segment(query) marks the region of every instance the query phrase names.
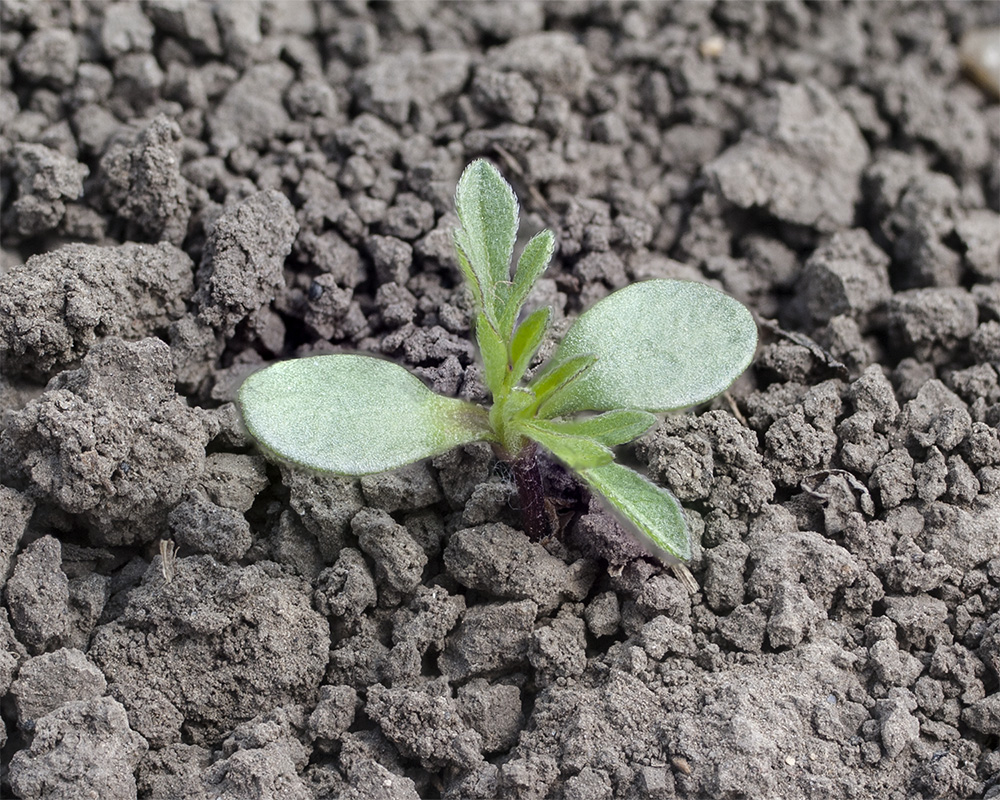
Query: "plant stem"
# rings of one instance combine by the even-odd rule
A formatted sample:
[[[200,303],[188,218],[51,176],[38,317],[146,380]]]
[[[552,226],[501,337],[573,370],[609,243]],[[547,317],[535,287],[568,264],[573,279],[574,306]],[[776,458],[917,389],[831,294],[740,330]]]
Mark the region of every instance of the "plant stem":
[[[517,458],[511,462],[520,500],[522,515],[522,523],[525,531],[531,540],[539,541],[549,534],[549,524],[545,510],[543,489],[541,475],[536,455],[536,445],[532,442],[523,448]]]

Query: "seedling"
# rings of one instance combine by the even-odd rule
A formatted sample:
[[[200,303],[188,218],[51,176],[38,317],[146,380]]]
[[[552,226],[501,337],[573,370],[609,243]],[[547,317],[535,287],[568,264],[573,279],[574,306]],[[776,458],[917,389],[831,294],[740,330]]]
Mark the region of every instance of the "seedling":
[[[405,369],[385,360],[358,354],[323,355],[278,363],[249,376],[239,391],[239,401],[249,433],[276,457],[313,469],[347,476],[387,471],[473,441],[491,441],[498,455],[511,464],[520,495],[526,533],[538,540],[549,532],[535,448],[540,445],[578,475],[663,558],[690,559],[689,533],[680,504],[668,491],[614,460],[613,447],[636,439],[656,422],[654,414],[702,403],[726,390],[748,365],[756,348],[757,330],[748,309],[727,295],[697,282],[651,279],[611,293],[577,318],[550,359],[526,384],[522,381],[550,326],[550,309],[543,307],[519,319],[531,289],[552,258],[555,236],[546,229],[526,243],[512,276],[510,267],[518,226],[518,206],[513,191],[493,165],[478,159],[465,170],[457,187],[456,204],[461,227],[454,232],[458,263],[472,293],[476,337],[493,403],[489,409],[463,400],[436,395]]]

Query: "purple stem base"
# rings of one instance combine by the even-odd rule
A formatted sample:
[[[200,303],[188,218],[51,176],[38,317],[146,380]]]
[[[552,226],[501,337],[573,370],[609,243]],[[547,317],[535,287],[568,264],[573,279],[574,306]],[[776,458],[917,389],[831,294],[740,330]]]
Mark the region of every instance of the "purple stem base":
[[[510,463],[513,471],[519,495],[522,513],[522,522],[525,533],[534,541],[540,541],[549,534],[549,521],[545,510],[543,486],[534,443],[524,449],[519,456]]]

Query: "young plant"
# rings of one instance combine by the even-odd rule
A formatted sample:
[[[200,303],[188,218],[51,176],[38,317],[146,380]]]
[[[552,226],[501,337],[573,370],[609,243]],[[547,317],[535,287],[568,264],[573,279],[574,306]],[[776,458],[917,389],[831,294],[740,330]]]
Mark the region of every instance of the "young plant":
[[[267,450],[278,457],[312,469],[344,475],[361,475],[393,469],[473,441],[487,440],[512,467],[520,495],[526,533],[538,540],[549,532],[535,448],[540,445],[578,475],[663,558],[690,559],[689,534],[680,504],[669,492],[614,460],[613,447],[636,439],[656,422],[654,414],[702,403],[726,390],[748,365],[756,349],[757,329],[748,310],[731,297],[697,282],[655,279],[617,290],[577,317],[549,361],[526,384],[522,380],[547,333],[551,309],[541,308],[521,319],[521,311],[532,287],[553,256],[554,236],[546,229],[526,243],[512,276],[510,267],[518,226],[518,204],[511,188],[492,164],[479,159],[465,169],[457,187],[456,204],[461,227],[454,232],[458,262],[472,294],[476,337],[493,403],[488,409],[466,401],[436,395],[407,370],[383,359],[353,354],[323,355],[278,363],[249,376],[240,389],[239,402],[248,431]]]

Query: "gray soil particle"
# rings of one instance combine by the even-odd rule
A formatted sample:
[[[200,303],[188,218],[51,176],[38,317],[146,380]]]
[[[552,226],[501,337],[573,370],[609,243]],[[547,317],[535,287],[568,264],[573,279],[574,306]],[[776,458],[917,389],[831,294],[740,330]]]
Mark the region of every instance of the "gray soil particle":
[[[190,211],[187,200],[188,186],[180,171],[180,149],[181,131],[176,123],[161,114],[136,135],[134,141],[116,141],[109,146],[100,162],[103,196],[113,213],[128,223],[129,238],[135,238],[169,242],[177,246],[182,244],[186,236]]]
[[[139,797],[147,797],[151,800],[170,800],[182,796],[188,800],[209,800],[210,796],[202,784],[201,775],[211,764],[212,753],[207,749],[193,745],[179,744],[172,744],[158,749],[151,749],[140,763],[136,771],[136,783]]]
[[[536,686],[543,687],[552,683],[578,678],[585,671],[587,663],[586,651],[585,622],[577,616],[561,615],[548,624],[537,629],[533,635],[528,654],[529,662],[534,670]]]
[[[151,748],[159,748],[181,741],[184,716],[162,691],[139,683],[122,683],[113,684],[109,693],[127,709],[130,726],[148,742]]]
[[[290,491],[289,504],[299,517],[304,526],[317,538],[322,556],[328,561],[335,560],[345,543],[351,520],[364,504],[358,479],[312,473],[281,464],[282,482]]]
[[[387,591],[379,596],[381,606],[395,605],[400,597],[413,593],[420,582],[428,559],[422,548],[410,535],[405,527],[395,522],[387,512],[373,509],[361,509],[351,522],[352,531],[357,538],[361,549],[374,561],[377,581],[386,585]]]
[[[737,649],[749,653],[759,653],[763,645],[766,630],[767,618],[761,604],[755,601],[735,608],[729,615],[719,620],[718,627],[718,632],[728,644]]]
[[[706,603],[716,612],[728,612],[743,603],[746,562],[751,550],[744,542],[736,540],[724,542],[717,546],[706,550],[705,557],[706,569],[703,581]]]
[[[751,114],[752,128],[734,145],[707,166],[707,172],[717,190],[729,202],[742,209],[760,208],[782,221],[829,231],[851,224],[858,195],[858,180],[868,158],[868,149],[854,121],[821,84],[808,81],[802,84],[778,84],[774,96]]]
[[[911,714],[917,705],[912,693],[904,689],[892,688],[888,698],[877,702],[875,712],[880,724],[879,731],[885,754],[889,759],[896,758],[909,745],[918,738],[920,730],[919,720]]]
[[[152,245],[125,244],[113,248],[74,244],[34,257],[0,278],[0,354],[7,374],[25,373],[30,376],[46,378],[55,371],[72,365],[103,337],[115,336],[134,340],[157,333],[182,316],[193,289],[193,265],[187,254],[168,243]]]
[[[928,548],[938,549],[949,564],[959,569],[967,569],[985,563],[995,557],[1000,547],[1000,500],[995,493],[977,496],[968,509],[941,502],[932,503],[925,513],[926,524],[922,539]]]
[[[44,653],[50,646],[57,646],[67,630],[69,613],[69,581],[61,567],[61,548],[59,540],[51,536],[45,536],[31,543],[16,558],[13,571],[5,588],[5,599],[11,615],[11,623],[18,638],[34,654]]]
[[[34,510],[34,502],[23,494],[5,486],[0,486],[0,591],[5,585],[10,575],[16,553]]]
[[[223,508],[243,513],[249,511],[257,495],[269,485],[265,461],[259,454],[243,454],[219,452],[209,454],[206,459],[205,469],[201,477],[201,485],[212,502]]]
[[[340,552],[334,565],[322,571],[317,577],[314,600],[317,609],[326,616],[343,617],[348,621],[356,619],[368,608],[375,606],[378,598],[376,584],[361,552],[353,548],[344,547]]]
[[[747,581],[747,587],[754,597],[772,599],[782,582],[797,579],[803,584],[814,602],[822,609],[830,608],[836,594],[851,585],[859,578],[861,570],[856,560],[848,551],[815,532],[777,529],[764,525],[752,532],[750,538],[752,570]]]
[[[17,51],[14,61],[21,76],[30,83],[44,85],[57,90],[67,88],[73,84],[80,57],[80,45],[77,39],[69,30],[46,27],[32,33]]]
[[[517,686],[511,684],[491,683],[481,677],[469,681],[458,689],[457,698],[462,717],[482,738],[482,753],[489,754],[507,751],[514,745],[524,724],[521,693]]]
[[[22,664],[17,677],[10,689],[18,724],[22,730],[30,732],[34,730],[38,720],[68,702],[98,699],[105,694],[107,684],[103,674],[79,649],[62,648],[53,652],[35,656]]]
[[[584,612],[584,618],[587,623],[588,630],[595,636],[599,637],[613,635],[618,631],[621,623],[621,617],[618,596],[614,592],[606,591],[595,596],[587,605]]]
[[[354,722],[358,699],[357,693],[351,686],[320,686],[318,700],[308,720],[308,733],[311,740],[320,740],[328,745],[338,741]]]
[[[265,146],[270,138],[284,134],[290,120],[282,101],[283,93],[293,79],[292,69],[281,62],[254,65],[228,89],[216,109],[208,118],[208,125],[211,141],[216,151],[225,156],[239,147],[259,149]]]
[[[129,728],[124,707],[111,697],[69,702],[38,720],[30,747],[16,753],[10,763],[10,784],[17,797],[27,800],[69,800],[88,794],[112,800],[125,800],[136,797],[136,784],[133,771],[148,749],[147,741]]]
[[[970,706],[963,711],[963,722],[978,731],[987,735],[1000,735],[1000,694],[995,693]]]
[[[208,237],[203,258],[197,274],[198,289],[194,298],[201,319],[219,330],[231,330],[239,323],[271,302],[284,284],[282,269],[284,259],[288,254],[298,228],[291,204],[285,196],[273,189],[253,195],[227,211],[214,223]]]
[[[348,788],[338,795],[343,800],[421,800],[413,781],[408,778],[368,757],[348,757],[342,753],[342,759],[349,784]],[[345,744],[345,752],[349,749]]]
[[[224,567],[205,555],[178,560],[174,579],[167,584],[158,568],[150,567],[140,585],[132,590],[120,618],[97,629],[89,653],[112,683],[147,685],[161,692],[185,716],[184,734],[196,743],[215,743],[226,731],[266,710],[311,697],[320,683],[329,650],[329,626],[310,606],[308,587],[301,580],[288,577],[268,563],[246,567]],[[240,693],[230,691],[236,685],[243,687]]]
[[[819,608],[812,600],[803,584],[792,581],[782,581],[775,589],[766,628],[767,637],[771,648],[778,650],[796,647],[804,640],[815,622],[821,619],[823,615]]]
[[[483,604],[465,610],[459,625],[448,637],[445,650],[438,660],[439,669],[451,682],[458,683],[472,677],[505,672],[526,665],[529,646],[538,609],[537,605],[529,599],[515,602]]]
[[[899,628],[901,643],[922,651],[928,643],[928,639],[950,641],[951,635],[945,624],[948,611],[944,602],[927,594],[916,596],[888,596],[884,599],[886,616],[897,624]]]
[[[922,360],[929,360],[936,364],[946,363],[961,344],[975,333],[978,323],[978,315],[974,297],[964,289],[952,288],[936,289],[917,289],[895,294],[888,304],[888,313],[890,329],[895,342],[904,353],[911,354]]]
[[[489,478],[493,462],[492,450],[487,443],[473,443],[452,450],[433,459],[432,463],[438,473],[438,481],[445,499],[451,508],[456,509],[466,508],[477,487],[487,482]]]
[[[252,543],[250,526],[243,514],[235,510],[223,508],[208,500],[192,495],[182,501],[169,512],[167,519],[174,541],[186,554],[201,553],[209,554],[222,563],[236,562],[245,555]]]
[[[643,626],[638,636],[643,648],[652,660],[661,661],[668,655],[687,657],[693,657],[697,651],[695,638],[690,628],[680,623],[674,621],[664,615],[655,617]]]
[[[459,703],[450,696],[432,691],[405,689],[389,689],[377,683],[369,689],[366,711],[379,726],[383,733],[408,757],[418,759],[425,768],[448,766],[452,765],[464,769],[473,768],[482,758],[483,738],[463,721]]]
[[[548,92],[574,99],[582,95],[592,76],[592,72],[586,49],[567,34],[558,32],[524,34],[490,51],[487,58],[487,65],[502,71],[519,73],[529,80],[542,93]]]
[[[409,511],[416,510],[432,505],[441,499],[441,489],[428,465],[424,463],[417,463],[386,473],[362,476],[360,482],[362,492],[367,503],[371,506],[385,512]]]
[[[797,294],[815,323],[824,323],[839,315],[848,314],[858,317],[867,314],[888,300],[891,295],[888,268],[890,258],[875,245],[870,236],[863,228],[834,233],[830,240],[815,250],[806,263],[797,286]]]
[[[444,553],[444,565],[450,575],[462,585],[479,591],[488,597],[504,599],[530,599],[536,603],[541,613],[552,612],[563,598],[578,600],[585,598],[594,574],[584,561],[569,566],[561,559],[549,554],[541,544],[530,541],[526,535],[503,524],[496,523],[461,530],[451,535]]]
[[[984,281],[1000,281],[1000,244],[994,234],[1000,224],[1000,216],[996,212],[985,209],[975,209],[967,213],[956,222],[955,231],[965,247],[964,260],[967,266],[976,277]]]
[[[208,439],[201,416],[174,393],[168,347],[159,340],[147,339],[132,344],[111,337],[92,348],[80,369],[61,373],[42,396],[8,418],[6,438],[0,445],[0,455],[8,470],[30,481],[31,493],[71,513],[83,514],[91,525],[94,541],[109,544],[151,540],[164,525],[163,515],[179,498],[204,466],[204,448]]]
[[[13,151],[13,174],[17,189],[17,198],[11,205],[5,223],[11,226],[16,234],[25,237],[35,236],[58,227],[67,211],[66,201],[75,201],[83,195],[83,181],[90,172],[88,167],[67,156],[41,144],[22,143],[15,144]]]
[[[741,426],[731,415],[721,412],[710,412],[700,417],[671,417],[637,443],[637,456],[648,463],[651,475],[679,493],[681,499],[707,497],[713,506],[734,515],[741,510],[757,511],[773,496],[775,489],[765,470],[754,432]],[[681,438],[680,446],[688,452],[678,452],[678,443],[675,437]],[[711,465],[707,460],[710,451],[713,459]]]
[[[212,764],[203,777],[206,791],[213,800],[310,800],[313,796],[304,783],[294,762],[290,757],[287,748],[280,743],[271,743],[260,748],[239,750],[228,757]]]
[[[444,50],[422,54],[409,53],[385,58],[357,72],[352,90],[362,110],[376,113],[379,117],[397,125],[409,122],[414,115],[427,119],[428,124],[433,123],[435,107],[447,98],[456,94],[467,81],[470,59],[468,52],[457,50]]]

